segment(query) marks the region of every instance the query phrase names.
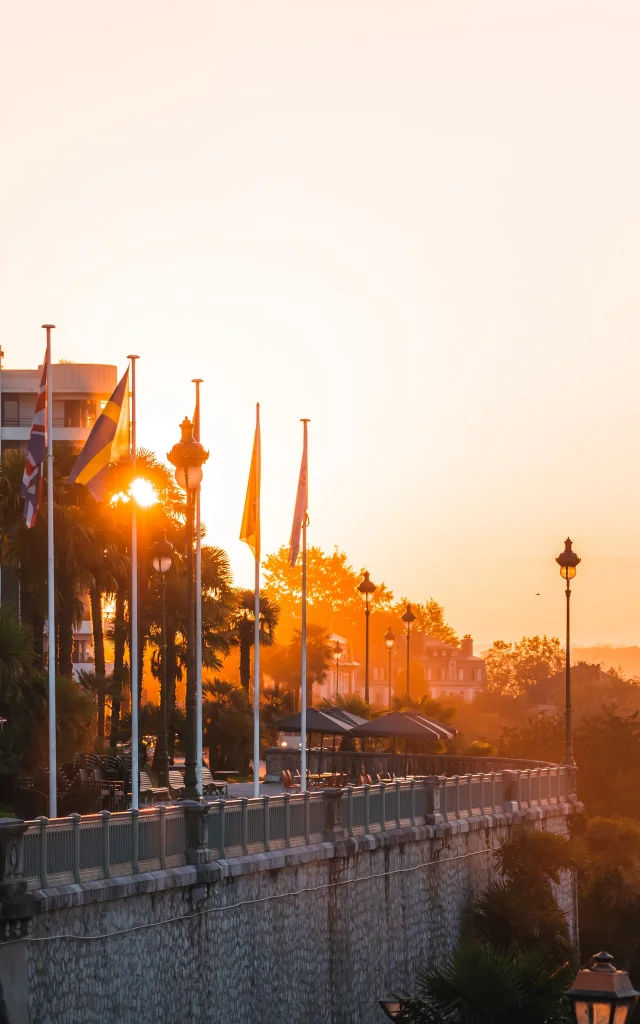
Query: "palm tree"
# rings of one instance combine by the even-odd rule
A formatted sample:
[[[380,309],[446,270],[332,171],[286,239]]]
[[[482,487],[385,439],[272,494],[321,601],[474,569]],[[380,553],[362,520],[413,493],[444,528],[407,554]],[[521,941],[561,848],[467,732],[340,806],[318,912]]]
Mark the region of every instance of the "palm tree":
[[[457,947],[443,966],[419,969],[416,975],[417,996],[402,999],[400,1013],[394,1018],[401,1024],[515,1024],[565,1024],[573,1019],[569,1004],[563,993],[573,979],[574,969],[566,964],[559,968],[550,967],[543,952],[536,950],[524,952],[500,952],[482,943],[466,942]]]
[[[582,862],[581,847],[574,841],[548,831],[531,831],[519,826],[506,838],[502,838],[496,855],[502,878],[490,883],[476,899],[472,909],[470,923],[475,936],[502,950],[543,948],[555,964],[575,960],[575,951],[570,940],[566,917],[559,907],[555,897],[554,886],[558,885],[563,871],[574,869]]]
[[[405,694],[392,698],[391,709],[395,711],[413,711],[421,713],[442,722],[450,722],[455,715],[455,709],[452,707],[446,707],[438,701],[426,694],[419,698],[412,698]]]
[[[323,699],[320,705],[320,710],[335,708],[341,709],[364,719],[370,720],[378,715],[379,711],[372,705],[363,698],[356,694],[344,695],[337,695],[329,699]]]
[[[0,690],[8,696],[15,693],[15,688],[22,678],[34,669],[35,658],[33,636],[30,629],[19,621],[6,606],[0,605]]]
[[[245,773],[248,767],[252,733],[252,711],[246,692],[237,685],[216,679],[214,683],[204,683],[203,688],[204,698],[203,707],[203,727],[204,741],[209,749],[209,763],[211,768],[227,768]]]
[[[251,673],[250,651],[255,639],[254,619],[255,599],[254,591],[249,590],[238,590],[236,594],[236,605],[235,612],[232,616],[228,636],[229,643],[239,647],[240,659],[240,681],[245,693],[249,692]],[[268,598],[260,596],[259,636],[261,645],[270,646],[274,643],[274,636],[279,617],[279,607]]]

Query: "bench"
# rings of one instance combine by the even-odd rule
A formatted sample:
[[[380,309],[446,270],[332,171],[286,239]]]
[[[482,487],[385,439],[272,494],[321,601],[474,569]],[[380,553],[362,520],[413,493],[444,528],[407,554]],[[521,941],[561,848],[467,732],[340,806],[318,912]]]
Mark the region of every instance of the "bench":
[[[166,787],[154,787],[151,782],[149,775],[143,771],[139,771],[139,791],[141,802],[144,803],[150,802],[151,803],[161,802],[166,799],[169,799],[169,789]]]
[[[168,773],[169,785],[172,797],[177,796],[178,798],[184,794],[185,786],[183,777],[177,769],[170,769]]]
[[[203,794],[209,794],[218,792],[227,793],[227,782],[223,780],[214,780],[209,768],[203,765],[202,768],[202,784]]]

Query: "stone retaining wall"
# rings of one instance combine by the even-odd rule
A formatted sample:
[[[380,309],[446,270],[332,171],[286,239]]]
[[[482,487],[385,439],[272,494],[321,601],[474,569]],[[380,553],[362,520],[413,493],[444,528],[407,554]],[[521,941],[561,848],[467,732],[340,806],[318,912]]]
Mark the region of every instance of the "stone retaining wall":
[[[530,826],[565,833],[570,804],[399,830],[218,862],[35,892],[37,913],[1,926],[0,975],[9,1024],[367,1024],[384,1020],[376,1000],[411,984],[416,965],[443,957],[456,943],[470,901],[495,875],[494,849],[515,823],[528,819]],[[575,930],[575,882],[568,873],[558,889],[559,900]]]

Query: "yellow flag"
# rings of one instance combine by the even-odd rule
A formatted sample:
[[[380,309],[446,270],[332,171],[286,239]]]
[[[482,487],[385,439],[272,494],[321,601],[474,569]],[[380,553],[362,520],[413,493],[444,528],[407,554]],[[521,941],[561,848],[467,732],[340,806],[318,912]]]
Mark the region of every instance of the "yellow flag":
[[[248,544],[254,554],[256,560],[260,560],[260,491],[261,469],[261,449],[259,408],[259,402],[256,407],[256,424],[252,457],[240,535],[240,540]]]

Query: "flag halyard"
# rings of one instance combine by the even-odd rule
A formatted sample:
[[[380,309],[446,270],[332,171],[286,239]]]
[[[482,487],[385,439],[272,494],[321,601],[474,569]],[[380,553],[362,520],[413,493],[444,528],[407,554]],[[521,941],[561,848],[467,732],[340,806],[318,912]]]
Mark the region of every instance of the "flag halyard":
[[[35,524],[36,519],[41,500],[43,483],[43,466],[47,441],[47,378],[49,370],[49,354],[48,349],[45,356],[41,378],[30,435],[28,443],[27,455],[21,488],[21,496],[25,499],[24,508],[25,521],[28,528],[32,528]]]

